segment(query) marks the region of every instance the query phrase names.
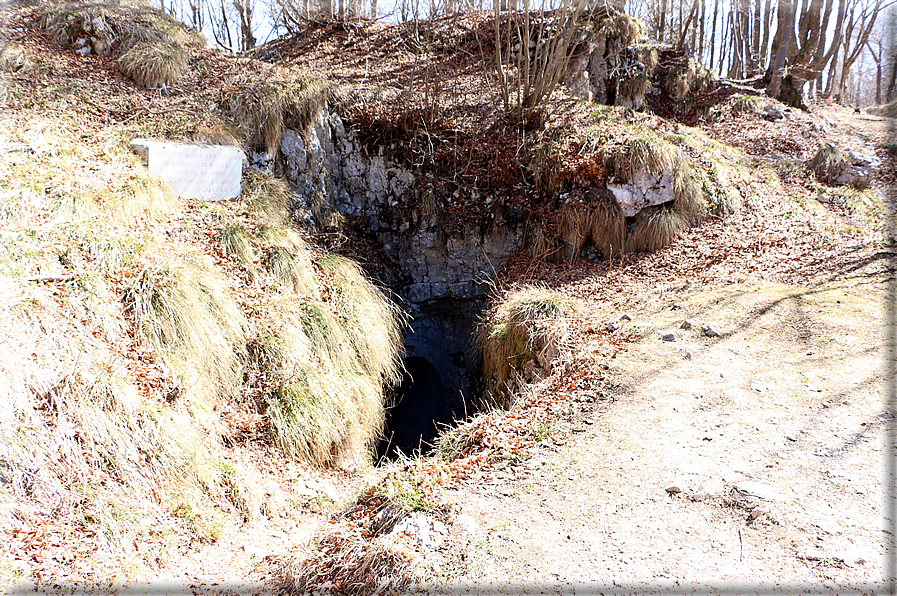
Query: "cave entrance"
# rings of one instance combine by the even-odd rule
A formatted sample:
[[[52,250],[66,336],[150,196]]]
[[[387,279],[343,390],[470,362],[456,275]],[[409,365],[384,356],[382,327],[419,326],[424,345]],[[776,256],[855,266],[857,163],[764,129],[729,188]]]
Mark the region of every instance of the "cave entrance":
[[[435,366],[424,357],[406,357],[401,381],[394,393],[394,405],[387,410],[384,438],[381,442],[378,450],[381,456],[395,456],[399,451],[409,456],[416,451],[426,452],[437,435],[437,424],[440,407],[445,402],[444,389],[441,377]]]

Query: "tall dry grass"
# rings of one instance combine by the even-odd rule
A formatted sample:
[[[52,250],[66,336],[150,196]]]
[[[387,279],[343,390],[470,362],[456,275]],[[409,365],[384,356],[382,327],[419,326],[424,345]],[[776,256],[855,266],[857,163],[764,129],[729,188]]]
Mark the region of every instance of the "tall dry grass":
[[[146,2],[129,2],[62,3],[51,6],[42,12],[41,27],[50,32],[58,43],[70,48],[78,40],[89,40],[91,52],[104,56],[116,56],[120,72],[139,85],[150,89],[176,85],[188,69],[189,47],[205,45],[202,36]]]
[[[321,261],[326,287],[324,292],[330,299],[326,302],[305,296],[287,296],[267,306],[266,316],[254,343],[262,369],[271,384],[267,399],[274,439],[282,449],[314,465],[353,465],[369,457],[381,431],[385,413],[383,399],[385,386],[400,379],[400,365],[402,317],[394,304],[367,280],[357,265],[341,257],[331,256]]]
[[[234,84],[235,88],[222,97],[222,104],[229,107],[229,113],[241,127],[243,137],[251,150],[262,145],[271,156],[277,155],[284,129],[289,127],[306,135],[315,119],[319,116],[331,97],[332,89],[328,83],[319,79],[309,78],[288,78],[284,76],[263,78],[248,76]]]
[[[252,214],[244,227],[185,240],[169,231],[198,223],[166,186],[146,174],[116,133],[104,131],[95,146],[81,143],[68,132],[77,129],[77,119],[15,119],[8,140],[30,149],[0,153],[0,384],[5,392],[0,408],[0,529],[5,539],[49,523],[60,538],[53,581],[129,579],[165,561],[195,540],[215,540],[227,526],[265,511],[256,469],[222,440],[228,429],[221,412],[248,406],[244,394],[267,390],[272,437],[286,452],[320,466],[363,460],[383,425],[383,385],[397,378],[401,315],[352,263],[315,254],[289,225],[290,193],[277,180],[263,179],[231,206],[218,207]],[[235,290],[244,282],[203,253],[218,254],[216,243],[243,257],[241,266],[257,268],[260,280],[252,304]],[[17,541],[0,539],[0,560],[17,561]],[[31,567],[16,564],[8,572],[32,580]],[[261,366],[271,373],[262,387],[250,373]],[[109,164],[100,173],[84,164]]]
[[[484,317],[478,332],[477,344],[482,356],[483,376],[486,381],[492,402],[496,407],[509,408],[513,406],[520,378],[526,365],[531,362],[544,369],[549,368],[553,353],[557,348],[557,342],[564,333],[563,320],[575,311],[576,305],[570,298],[558,292],[540,286],[529,286],[509,291],[493,300],[491,308]]]

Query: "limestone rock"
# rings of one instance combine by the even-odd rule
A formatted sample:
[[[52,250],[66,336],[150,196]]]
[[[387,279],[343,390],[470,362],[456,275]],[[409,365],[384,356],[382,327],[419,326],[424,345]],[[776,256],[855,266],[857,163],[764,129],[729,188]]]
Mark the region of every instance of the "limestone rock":
[[[842,170],[835,180],[835,184],[853,186],[859,188],[863,188],[867,187],[872,183],[877,171],[881,165],[881,160],[876,156],[868,152],[852,149],[847,151],[847,155],[851,163]]]
[[[720,337],[720,332],[714,324],[709,323],[702,325],[701,329],[703,334],[708,337],[714,338],[716,337]]]
[[[463,514],[457,517],[453,525],[453,528],[458,530],[462,533],[467,534],[475,532],[480,529],[480,526],[472,516]]]
[[[765,108],[765,118],[772,122],[778,122],[785,119],[785,115],[781,109],[773,104],[768,104]]]
[[[434,524],[426,514],[418,511],[411,514],[396,524],[390,535],[406,534],[412,538],[422,547],[431,549],[438,547],[441,542],[441,538],[433,532]]]
[[[734,489],[739,496],[746,497],[752,497],[767,501],[773,501],[784,500],[785,496],[777,489],[771,486],[754,481],[745,481],[737,483]]]
[[[762,381],[752,380],[750,384],[751,390],[756,391],[760,393],[763,393],[767,391],[771,388],[768,384]]]
[[[673,181],[673,175],[671,170],[665,170],[658,177],[645,170],[639,170],[631,176],[629,181],[624,184],[614,183],[607,184],[607,188],[613,193],[616,202],[619,206],[622,214],[626,217],[631,217],[635,215],[646,207],[666,203],[674,200]]]

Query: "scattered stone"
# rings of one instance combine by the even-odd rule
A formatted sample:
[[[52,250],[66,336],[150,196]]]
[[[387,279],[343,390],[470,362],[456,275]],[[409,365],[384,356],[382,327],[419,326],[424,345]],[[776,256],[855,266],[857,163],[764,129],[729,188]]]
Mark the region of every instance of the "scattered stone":
[[[259,547],[252,545],[244,543],[242,546],[243,551],[251,558],[262,559],[266,557],[269,553],[263,549]]]
[[[686,330],[690,329],[694,326],[694,322],[691,320],[687,319],[685,320],[684,320],[680,326],[680,329]]]
[[[814,521],[811,525],[817,528],[827,534],[832,535],[836,535],[842,533],[842,529],[835,519],[831,518],[825,518]]]
[[[670,342],[676,341],[676,337],[674,333],[670,332],[666,333],[662,333],[661,338],[663,341]]]
[[[684,357],[685,359],[690,360],[692,359],[692,355],[691,352],[685,352]]]
[[[333,484],[327,481],[305,481],[297,484],[295,490],[301,494],[322,495],[335,503],[338,499],[338,494]]]
[[[665,491],[669,494],[678,494],[682,492],[682,488],[676,484],[671,484],[665,488]]]
[[[858,566],[866,564],[872,557],[858,548],[852,548],[840,552],[835,555],[835,557],[840,559],[846,564],[850,566]]]
[[[843,185],[848,185],[860,188],[865,188],[871,183],[882,162],[878,157],[872,154],[858,150],[851,149],[847,151],[847,156],[850,161],[850,165],[844,168],[834,182]]]
[[[430,532],[433,530],[433,524],[427,515],[422,512],[414,512],[396,524],[390,535],[407,534],[417,541],[419,545],[425,548],[434,548],[439,545],[439,541],[435,540]]]
[[[620,329],[620,324],[617,322],[613,321],[608,323],[606,328],[608,332],[614,332]]]
[[[770,390],[770,386],[764,382],[756,380],[752,380],[750,384],[751,390],[756,391],[760,393],[763,393]]]
[[[618,316],[618,320],[621,321],[625,320],[626,321],[630,321],[632,320],[630,316],[626,313],[622,313]]]
[[[477,531],[480,527],[480,526],[472,516],[464,514],[457,516],[452,528],[456,528],[463,533],[472,533]]]
[[[784,437],[787,441],[796,442],[797,442],[797,438],[794,437],[790,435],[785,435],[785,437]]]
[[[720,333],[716,327],[712,324],[707,323],[703,325],[701,329],[703,334],[708,337],[720,337]]]
[[[744,481],[738,483],[735,487],[736,492],[743,497],[753,497],[768,501],[784,500],[785,498],[783,494],[775,488],[755,481]]]
[[[749,515],[750,519],[756,519],[760,517],[764,512],[763,508],[759,507],[754,507],[751,511]]]
[[[785,116],[782,110],[778,107],[772,104],[768,104],[765,108],[766,113],[764,117],[768,120],[772,122],[777,122],[783,120]]]

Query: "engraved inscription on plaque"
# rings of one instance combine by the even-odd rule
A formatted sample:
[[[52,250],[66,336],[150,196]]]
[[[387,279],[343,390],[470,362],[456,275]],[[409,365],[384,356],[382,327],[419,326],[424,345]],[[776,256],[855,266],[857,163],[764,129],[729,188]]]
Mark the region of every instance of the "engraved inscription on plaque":
[[[242,153],[238,148],[228,146],[190,145],[141,139],[133,139],[132,148],[141,157],[151,173],[163,179],[183,198],[196,198],[204,200],[222,200],[236,197],[241,193]]]

